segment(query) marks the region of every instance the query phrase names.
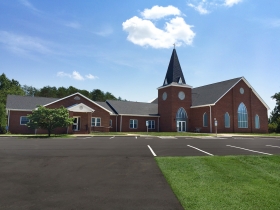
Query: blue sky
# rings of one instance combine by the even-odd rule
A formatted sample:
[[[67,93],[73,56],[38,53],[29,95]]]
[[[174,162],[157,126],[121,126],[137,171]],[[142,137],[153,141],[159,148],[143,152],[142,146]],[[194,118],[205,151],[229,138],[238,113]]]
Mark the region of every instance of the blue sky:
[[[172,1],[168,0],[142,1],[115,1],[111,0],[95,1],[51,0],[47,1],[35,0],[13,0],[7,1],[1,0],[0,5],[0,68],[8,77],[18,80],[22,85],[26,84],[39,88],[49,85],[58,87],[62,86],[67,87],[71,85],[78,88],[87,90],[100,89],[129,100],[147,102],[157,97],[157,87],[162,86],[174,43],[176,43],[176,49],[187,84],[196,87],[238,77],[244,76],[269,106],[272,110],[276,103],[269,98],[275,93],[280,91],[280,50],[280,1],[268,0],[186,0]]]

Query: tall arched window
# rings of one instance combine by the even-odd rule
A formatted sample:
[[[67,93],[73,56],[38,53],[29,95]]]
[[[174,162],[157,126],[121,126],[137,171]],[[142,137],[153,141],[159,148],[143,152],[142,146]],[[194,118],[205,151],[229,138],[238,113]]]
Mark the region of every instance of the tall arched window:
[[[184,108],[180,107],[182,108],[179,108],[176,114],[176,119],[181,119],[186,120],[187,116],[187,114]]]
[[[245,107],[244,103],[241,103],[238,108],[238,128],[248,128],[248,116],[246,106]]]
[[[208,125],[208,117],[206,111],[203,115],[203,127],[207,127]]]
[[[227,111],[224,116],[225,128],[230,128],[230,117]]]
[[[260,128],[260,124],[259,117],[258,115],[255,115],[255,128],[258,129]]]

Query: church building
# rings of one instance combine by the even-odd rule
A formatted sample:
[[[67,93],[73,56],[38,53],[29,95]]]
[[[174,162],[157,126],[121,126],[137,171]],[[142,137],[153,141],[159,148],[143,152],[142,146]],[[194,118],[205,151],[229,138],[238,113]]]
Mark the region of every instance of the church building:
[[[269,107],[244,77],[240,77],[203,86],[194,88],[186,83],[175,48],[174,47],[170,60],[166,74],[163,80],[163,84],[158,88],[158,98],[151,103],[146,103],[125,101],[109,100],[102,102],[93,101],[79,93],[76,93],[63,98],[51,98],[8,95],[6,107],[8,118],[8,130],[12,133],[29,134],[36,133],[46,133],[46,130],[35,130],[27,127],[28,116],[39,104],[48,108],[59,108],[61,105],[68,109],[70,117],[74,117],[74,124],[66,128],[57,128],[54,133],[61,133],[78,134],[94,132],[141,132],[149,130],[151,132],[196,132],[211,133],[215,132],[215,123],[219,133],[268,133],[268,120],[267,111]]]

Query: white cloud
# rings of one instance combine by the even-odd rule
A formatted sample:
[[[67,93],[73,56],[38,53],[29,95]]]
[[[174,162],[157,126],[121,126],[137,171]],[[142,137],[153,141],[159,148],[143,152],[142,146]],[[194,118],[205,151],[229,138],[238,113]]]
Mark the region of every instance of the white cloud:
[[[50,43],[36,37],[25,36],[12,33],[5,31],[0,31],[0,43],[1,43],[10,51],[17,54],[28,54],[33,53],[48,54],[53,53],[51,49],[49,47]]]
[[[200,14],[205,15],[203,14],[208,14],[213,10],[217,8],[226,7],[230,7],[234,6],[234,5],[242,2],[244,0],[188,0],[187,6],[188,6],[194,9],[200,13]]]
[[[203,4],[202,3],[202,2],[196,6],[190,3],[189,2],[188,6],[193,8],[201,14],[207,14],[210,12],[205,8],[204,8]]]
[[[174,15],[177,16],[181,15],[181,13],[179,9],[175,7],[170,5],[166,7],[164,7],[156,5],[157,6],[154,6],[150,9],[146,9],[140,14],[146,19],[160,19],[166,16]]]
[[[30,9],[36,12],[40,12],[37,8],[32,5],[28,0],[19,0],[20,3]]]
[[[73,79],[76,80],[82,81],[86,79],[92,79],[90,80],[97,79],[99,78],[97,76],[93,76],[92,74],[85,75],[85,77],[84,77],[77,71],[73,71],[72,74],[66,73],[62,71],[58,72],[57,71],[57,76],[60,77],[68,77]]]
[[[150,20],[144,19],[135,16],[125,21],[122,25],[124,31],[128,32],[128,36],[127,39],[133,43],[137,45],[144,46],[150,46],[154,48],[169,48],[173,47],[174,42],[177,46],[181,46],[183,44],[191,45],[196,34],[191,30],[192,26],[187,24],[182,17],[175,17],[167,22],[166,21],[163,29],[156,27],[154,23]],[[155,15],[148,17],[156,17]]]
[[[96,76],[91,75],[93,74],[84,75],[87,76],[85,77],[92,80],[97,79],[99,78]]]
[[[225,0],[225,4],[226,6],[231,7],[235,4],[241,3],[243,1],[241,0]]]
[[[98,34],[97,35],[105,37],[110,35],[114,32],[113,31],[112,27],[108,26],[104,26],[100,31],[96,32],[94,32],[94,34]]]
[[[75,21],[73,22],[71,22],[65,23],[65,26],[76,29],[79,29],[81,27],[80,23],[79,23]]]
[[[75,71],[73,71],[72,75],[73,79],[78,80],[84,80],[83,76],[81,76],[79,72]]]

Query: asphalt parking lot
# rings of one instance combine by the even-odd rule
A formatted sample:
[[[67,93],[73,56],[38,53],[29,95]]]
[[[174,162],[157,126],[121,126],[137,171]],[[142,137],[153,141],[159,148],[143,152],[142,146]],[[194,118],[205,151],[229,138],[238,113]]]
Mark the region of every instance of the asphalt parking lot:
[[[251,137],[217,138],[204,137],[198,138],[176,137],[115,137],[79,137],[71,139],[20,139],[9,137],[0,139],[0,184],[1,188],[0,195],[0,209],[161,209],[183,209],[165,180],[153,157],[158,156],[196,156],[229,155],[280,155],[280,138],[255,138]]]

